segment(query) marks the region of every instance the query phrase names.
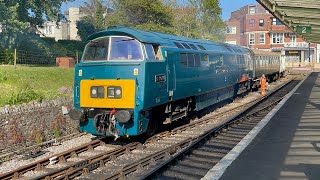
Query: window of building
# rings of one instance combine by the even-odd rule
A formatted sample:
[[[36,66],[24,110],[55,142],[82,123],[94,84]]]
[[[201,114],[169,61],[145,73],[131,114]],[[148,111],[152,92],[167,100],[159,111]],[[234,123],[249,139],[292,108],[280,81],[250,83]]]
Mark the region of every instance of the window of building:
[[[255,14],[256,13],[256,9],[255,6],[251,6],[250,8],[249,6],[249,14]]]
[[[296,43],[296,35],[294,34],[290,34],[290,41],[292,44]]]
[[[272,32],[271,37],[272,44],[283,44],[284,42],[284,34],[282,33],[273,33]]]
[[[253,45],[255,42],[255,34],[249,34],[249,45]]]
[[[254,23],[255,23],[254,19],[250,19],[249,21],[249,25],[250,27],[254,27]]]
[[[283,25],[281,21],[280,21],[276,18],[272,18],[272,25]]]
[[[49,26],[49,30],[48,34],[54,34],[54,26],[50,25],[52,26]]]
[[[260,19],[259,22],[259,27],[264,27],[264,19]]]
[[[236,34],[236,26],[228,26],[226,32],[228,34]]]
[[[265,44],[265,33],[260,33],[259,37],[261,37],[259,39],[261,40],[259,41],[261,45],[262,44]]]

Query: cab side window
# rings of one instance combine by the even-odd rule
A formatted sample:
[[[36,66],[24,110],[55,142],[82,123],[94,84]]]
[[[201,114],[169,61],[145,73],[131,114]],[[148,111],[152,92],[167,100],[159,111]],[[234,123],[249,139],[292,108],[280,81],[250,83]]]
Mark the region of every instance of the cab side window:
[[[145,44],[145,47],[147,55],[149,60],[163,60],[163,57],[161,53],[161,49],[160,49],[159,45],[155,44]]]
[[[151,45],[153,44],[145,44],[145,47],[148,59],[151,60],[156,60],[156,58],[153,46]]]

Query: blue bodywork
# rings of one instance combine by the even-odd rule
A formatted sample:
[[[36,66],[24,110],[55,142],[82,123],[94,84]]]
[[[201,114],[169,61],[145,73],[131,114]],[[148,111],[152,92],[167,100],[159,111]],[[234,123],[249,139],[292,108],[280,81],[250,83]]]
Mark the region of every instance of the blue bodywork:
[[[188,111],[190,102],[194,106],[194,110],[200,110],[218,102],[236,95],[241,84],[245,88],[250,89],[250,80],[255,77],[254,57],[252,52],[248,49],[243,47],[221,43],[217,43],[186,38],[155,32],[149,32],[123,27],[112,27],[107,30],[96,33],[92,35],[88,38],[88,42],[103,37],[107,37],[120,36],[133,38],[142,43],[144,59],[140,61],[124,62],[105,61],[97,62],[81,62],[75,66],[75,78],[74,105],[76,109],[89,111],[90,107],[85,108],[80,106],[80,83],[82,80],[127,79],[135,80],[135,90],[134,105],[132,119],[127,123],[116,122],[116,128],[119,136],[129,135],[130,136],[136,136],[145,133],[151,120],[151,115],[156,108],[163,107],[166,111],[167,116],[172,115],[173,109],[168,111],[168,107],[179,109],[183,109],[185,103]],[[109,135],[111,134],[98,132],[94,124],[93,114],[91,117],[87,116],[80,121],[80,131],[98,135]],[[158,48],[158,53],[159,59],[148,59],[145,48],[145,44],[152,44],[154,48]],[[246,80],[242,82],[239,80],[245,75]],[[189,48],[184,47],[182,43],[188,44]],[[138,69],[138,75],[134,74],[135,69]],[[79,70],[83,71],[79,77]],[[179,48],[177,43],[183,46]],[[100,108],[103,110],[112,110]],[[186,61],[182,60],[187,57]]]

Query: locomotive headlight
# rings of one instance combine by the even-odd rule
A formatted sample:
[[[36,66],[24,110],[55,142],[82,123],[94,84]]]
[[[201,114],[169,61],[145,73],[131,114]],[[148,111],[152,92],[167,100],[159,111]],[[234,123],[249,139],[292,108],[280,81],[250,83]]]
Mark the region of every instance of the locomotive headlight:
[[[119,99],[122,98],[122,88],[118,86],[109,86],[107,92],[108,99],[109,98]]]
[[[102,86],[92,86],[91,89],[90,94],[91,98],[104,98],[104,87]]]
[[[96,89],[92,89],[92,95],[96,95],[97,94],[97,90]]]
[[[121,95],[121,90],[119,89],[116,90],[116,95],[119,95],[117,96]]]
[[[98,97],[97,94],[97,89],[99,89],[95,86],[93,86],[92,85],[91,89],[90,93],[91,92],[90,96],[92,97],[90,98],[97,98]]]

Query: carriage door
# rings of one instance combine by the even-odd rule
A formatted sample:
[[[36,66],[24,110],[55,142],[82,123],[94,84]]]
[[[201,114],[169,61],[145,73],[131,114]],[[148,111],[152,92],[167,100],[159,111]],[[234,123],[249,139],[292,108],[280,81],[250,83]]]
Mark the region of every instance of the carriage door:
[[[165,56],[167,64],[166,68],[167,74],[167,89],[169,100],[172,100],[173,98],[174,92],[176,89],[176,69],[174,59],[175,54],[171,52],[165,51]]]

